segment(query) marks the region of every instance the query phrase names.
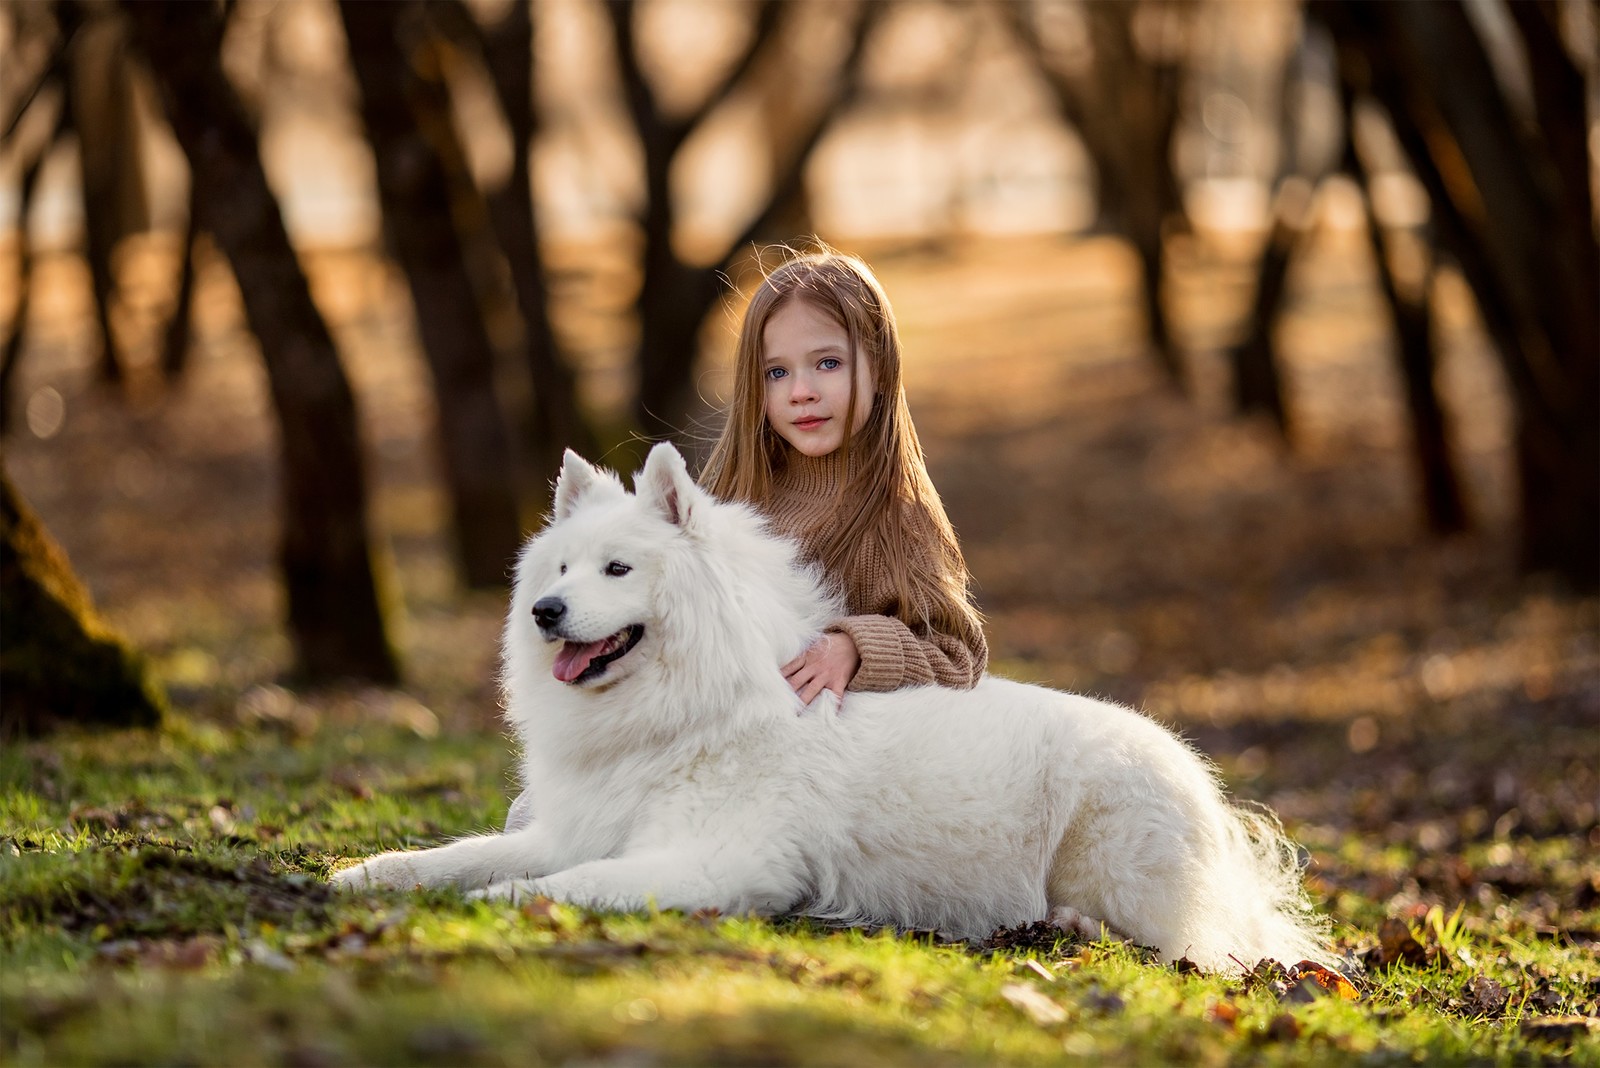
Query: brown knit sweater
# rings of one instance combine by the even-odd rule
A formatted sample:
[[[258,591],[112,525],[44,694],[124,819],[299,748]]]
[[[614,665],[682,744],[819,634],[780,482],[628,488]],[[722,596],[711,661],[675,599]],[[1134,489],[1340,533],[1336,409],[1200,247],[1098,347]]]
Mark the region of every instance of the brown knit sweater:
[[[980,623],[970,603],[955,606],[970,616],[970,639],[924,627],[912,628],[892,614],[899,596],[878,553],[870,545],[845,576],[827,576],[840,582],[849,614],[827,629],[848,634],[858,650],[862,662],[848,690],[880,693],[914,685],[932,684],[961,689],[974,687],[985,670],[988,654]],[[836,493],[844,473],[841,453],[812,459],[790,449],[786,468],[776,477],[772,499],[763,509],[776,532],[797,539],[803,559],[815,561],[834,520]],[[926,568],[943,567],[936,554],[937,537],[927,516],[914,513],[909,524],[912,537],[926,556]]]

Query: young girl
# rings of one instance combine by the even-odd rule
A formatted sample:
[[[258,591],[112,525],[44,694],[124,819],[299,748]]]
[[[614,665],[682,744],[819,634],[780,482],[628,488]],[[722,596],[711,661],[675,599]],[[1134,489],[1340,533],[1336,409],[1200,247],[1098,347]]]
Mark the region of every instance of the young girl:
[[[798,539],[804,559],[817,562],[844,594],[848,613],[783,672],[807,705],[822,690],[888,691],[922,683],[967,689],[977,683],[987,664],[987,646],[968,590],[969,574],[950,523],[929,477],[901,385],[901,341],[890,304],[870,268],[856,257],[826,249],[793,256],[767,276],[750,300],[736,350],[734,392],[725,426],[699,482],[715,496],[749,502],[768,516],[775,531]]]
[[[928,473],[903,392],[899,333],[887,297],[869,267],[856,257],[825,250],[794,256],[769,274],[752,297],[737,344],[734,393],[725,427],[700,478],[701,485],[719,498],[746,501],[768,516],[774,531],[798,539],[804,559],[817,562],[844,594],[848,613],[783,672],[805,705],[826,688],[842,698],[846,691],[889,691],[922,683],[970,689],[987,665],[987,646],[968,589],[969,575],[955,536]],[[516,831],[534,819],[526,791],[510,806],[505,831]]]

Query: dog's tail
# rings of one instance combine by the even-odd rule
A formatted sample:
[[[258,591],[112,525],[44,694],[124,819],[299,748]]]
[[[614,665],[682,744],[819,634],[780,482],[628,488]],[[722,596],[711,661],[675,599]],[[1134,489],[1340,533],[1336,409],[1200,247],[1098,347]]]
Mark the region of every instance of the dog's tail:
[[[1194,899],[1202,903],[1188,925],[1191,942],[1184,954],[1205,968],[1224,971],[1253,967],[1260,959],[1271,958],[1289,967],[1305,959],[1326,965],[1333,963],[1328,919],[1316,912],[1304,888],[1300,850],[1285,834],[1277,818],[1266,808],[1232,803],[1218,795],[1216,851],[1202,866]]]

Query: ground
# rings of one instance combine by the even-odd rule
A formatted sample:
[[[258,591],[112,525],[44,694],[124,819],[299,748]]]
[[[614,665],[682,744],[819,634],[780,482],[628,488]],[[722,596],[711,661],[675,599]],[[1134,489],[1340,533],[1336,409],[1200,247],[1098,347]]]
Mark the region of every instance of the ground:
[[[0,1058],[25,1063],[645,1062],[752,1063],[1411,1060],[1600,1062],[1600,880],[1600,608],[1545,579],[1516,575],[1506,409],[1496,368],[1458,283],[1439,279],[1443,387],[1477,529],[1444,543],[1424,534],[1382,317],[1354,232],[1328,229],[1294,267],[1292,313],[1280,329],[1295,419],[1294,446],[1226,411],[1222,356],[1249,299],[1249,270],[1222,245],[1178,242],[1169,297],[1193,375],[1188,397],[1168,386],[1142,348],[1128,252],[1110,239],[1027,238],[864,250],[880,269],[905,333],[911,407],[986,611],[996,672],[1135,703],[1196,740],[1239,796],[1271,805],[1306,851],[1311,895],[1332,916],[1352,988],[1268,965],[1239,980],[1148,964],[1136,949],[1008,931],[984,946],[948,946],[921,932],[847,932],[718,916],[603,917],[558,907],[487,907],[445,894],[331,898],[322,878],[345,859],[497,825],[513,788],[493,672],[503,592],[461,594],[446,555],[426,378],[412,342],[401,281],[358,251],[308,256],[318,297],[349,357],[373,464],[374,528],[404,609],[395,620],[407,671],[403,690],[294,694],[279,685],[290,660],[273,567],[273,431],[261,372],[223,273],[206,272],[194,366],[175,390],[137,370],[131,401],[91,384],[81,265],[65,256],[45,260],[21,390],[27,416],[6,447],[6,467],[71,556],[106,616],[153,657],[178,712],[168,729],[6,745],[0,767]],[[626,272],[579,249],[558,258],[559,329],[583,362],[585,394],[598,413],[615,412],[624,394]],[[130,292],[116,324],[143,366],[165,294],[161,246],[130,250]],[[713,360],[701,383],[713,395],[723,380]]]

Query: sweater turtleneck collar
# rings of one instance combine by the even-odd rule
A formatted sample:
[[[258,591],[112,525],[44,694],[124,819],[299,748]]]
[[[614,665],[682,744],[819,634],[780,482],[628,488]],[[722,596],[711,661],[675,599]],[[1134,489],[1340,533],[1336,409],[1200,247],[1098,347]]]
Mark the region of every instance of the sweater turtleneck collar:
[[[776,485],[779,490],[798,496],[809,498],[830,497],[835,494],[846,479],[847,469],[843,447],[821,457],[810,457],[790,447],[786,452],[786,466],[776,475]]]

